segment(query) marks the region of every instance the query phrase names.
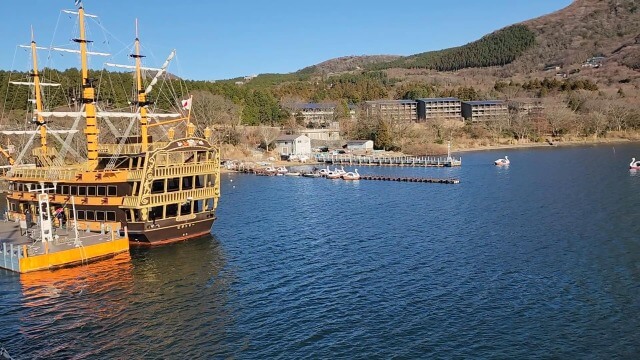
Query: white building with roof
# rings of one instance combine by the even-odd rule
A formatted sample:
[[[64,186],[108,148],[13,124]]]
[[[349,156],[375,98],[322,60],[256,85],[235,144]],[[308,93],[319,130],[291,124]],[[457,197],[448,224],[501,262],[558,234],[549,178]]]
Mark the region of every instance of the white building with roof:
[[[280,155],[305,155],[309,156],[311,153],[311,141],[309,137],[305,135],[281,135],[275,140],[275,144],[276,150]]]
[[[373,151],[373,148],[374,144],[372,140],[350,140],[348,141],[347,142],[347,148],[348,150],[357,151],[362,151],[369,152]]]

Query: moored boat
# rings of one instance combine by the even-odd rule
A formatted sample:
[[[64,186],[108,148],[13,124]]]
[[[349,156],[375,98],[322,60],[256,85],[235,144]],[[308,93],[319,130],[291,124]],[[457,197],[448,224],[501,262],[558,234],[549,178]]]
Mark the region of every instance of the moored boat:
[[[79,36],[73,40],[80,48],[63,50],[80,54],[81,96],[65,99],[74,107],[68,111],[57,111],[57,103],[43,100],[42,86],[56,86],[43,80],[36,61],[38,50],[57,50],[37,47],[34,39],[30,45],[33,61],[29,82],[11,82],[15,85],[28,85],[34,91],[32,130],[23,131],[3,130],[3,134],[9,136],[20,134],[31,135],[17,157],[3,150],[9,164],[2,177],[9,185],[7,196],[7,218],[11,221],[23,220],[25,211],[35,214],[61,212],[79,231],[101,233],[107,227],[122,236],[127,235],[132,244],[153,245],[199,237],[211,231],[220,194],[220,154],[211,129],[198,127],[191,115],[193,98],[173,91],[173,86],[155,87],[156,83],[176,81],[167,75],[167,68],[176,53],[171,53],[160,68],[143,67],[137,24],[132,65],[104,64],[108,66],[131,69],[135,78],[135,94],[126,105],[125,112],[98,98],[97,80],[89,76],[88,56],[110,55],[88,50],[89,39],[85,37],[85,18],[89,16],[81,5],[76,11],[65,11],[79,18]],[[48,205],[42,208],[30,189],[46,189]],[[179,106],[167,110],[156,105],[171,97]],[[73,147],[74,142],[83,144],[84,148]],[[38,139],[40,146],[32,146],[32,142]],[[67,130],[59,128],[68,124]],[[85,134],[79,139],[75,134]]]
[[[629,165],[629,169],[635,170],[639,170],[640,168],[640,160],[636,161],[636,158],[632,158],[632,159]]]
[[[341,176],[345,180],[360,180],[361,177],[357,169],[353,169],[355,170],[352,172],[347,172]]]

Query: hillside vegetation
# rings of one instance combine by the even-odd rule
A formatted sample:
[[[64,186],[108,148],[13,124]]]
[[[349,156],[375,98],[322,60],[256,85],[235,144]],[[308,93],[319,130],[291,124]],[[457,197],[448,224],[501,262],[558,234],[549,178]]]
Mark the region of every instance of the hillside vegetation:
[[[433,51],[409,56],[385,63],[380,63],[369,66],[369,68],[379,70],[393,68],[423,68],[441,71],[453,71],[473,67],[499,66],[507,64],[513,61],[526,50],[533,46],[535,42],[535,34],[524,25],[513,25],[490,34],[476,41],[463,46],[437,51]]]
[[[513,113],[507,118],[492,122],[451,127],[440,122],[421,124],[419,129],[389,123],[390,119],[372,119],[360,110],[354,123],[350,122],[344,111],[336,113],[345,138],[376,138],[376,146],[420,153],[430,144],[442,144],[446,137],[466,139],[483,145],[503,141],[540,141],[546,137],[563,138],[605,137],[612,133],[627,137],[640,129],[640,49],[640,11],[633,0],[577,0],[567,8],[546,16],[502,29],[464,46],[405,57],[347,57],[335,59],[288,74],[263,74],[248,80],[241,78],[215,82],[166,78],[167,87],[156,87],[150,98],[163,108],[175,107],[175,99],[164,94],[162,89],[183,89],[182,96],[195,95],[193,115],[200,125],[234,128],[238,125],[262,125],[293,129],[310,125],[302,123],[300,114],[291,113],[290,104],[298,102],[331,102],[346,110],[348,103],[360,105],[363,101],[385,99],[415,99],[427,97],[457,97],[464,100],[501,99],[507,100],[528,98],[544,104],[545,111],[534,115]],[[90,75],[101,86],[97,96],[102,109],[127,109],[135,93],[132,74],[93,70]],[[9,80],[28,81],[28,74],[0,72],[0,91],[5,98],[3,124],[25,118],[29,96],[27,88],[8,85]],[[45,70],[45,78],[62,84],[61,88],[49,89],[47,109],[75,104],[79,90],[79,70],[71,69],[65,71]],[[596,55],[605,57],[605,62],[597,67],[582,66],[588,58]],[[238,143],[244,138],[234,130],[227,133],[224,141]],[[547,64],[558,64],[548,71],[544,70]]]

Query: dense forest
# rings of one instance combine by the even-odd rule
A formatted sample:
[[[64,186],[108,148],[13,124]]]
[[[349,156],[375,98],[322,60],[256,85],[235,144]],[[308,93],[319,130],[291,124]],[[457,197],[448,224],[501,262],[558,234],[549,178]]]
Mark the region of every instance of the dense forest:
[[[513,25],[490,34],[476,41],[463,46],[418,54],[389,62],[370,65],[370,69],[407,68],[424,68],[442,71],[453,71],[465,68],[496,66],[500,66],[510,63],[535,43],[535,34],[523,25]]]

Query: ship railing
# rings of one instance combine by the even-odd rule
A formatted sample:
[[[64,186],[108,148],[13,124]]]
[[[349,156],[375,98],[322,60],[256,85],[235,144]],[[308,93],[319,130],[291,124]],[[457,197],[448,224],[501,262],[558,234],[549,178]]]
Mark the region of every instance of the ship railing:
[[[98,151],[102,153],[115,154],[140,154],[142,151],[142,145],[138,143],[134,144],[123,144],[121,148],[119,144],[100,144],[98,147]],[[149,144],[149,152],[166,146],[169,142],[154,142]]]
[[[138,180],[142,178],[143,171],[142,169],[139,169],[135,170],[130,170],[128,171],[127,180]]]
[[[151,194],[149,197],[149,204],[165,204],[182,203],[193,200],[212,198],[212,197],[219,196],[219,189],[216,187],[206,187],[197,189],[187,190],[158,194]],[[138,207],[138,197],[134,196],[128,196],[124,197],[123,206],[124,208],[131,207]]]
[[[23,168],[21,169],[14,169],[10,172],[9,176],[16,178],[33,179],[39,180],[43,179],[52,180],[72,180],[76,177],[77,171],[72,169],[73,170],[58,168]]]
[[[174,164],[170,166],[164,167],[157,167],[155,170],[155,176],[160,177],[164,177],[184,175],[196,175],[213,173],[215,171],[219,169],[217,162],[208,162],[210,163],[188,164]]]

